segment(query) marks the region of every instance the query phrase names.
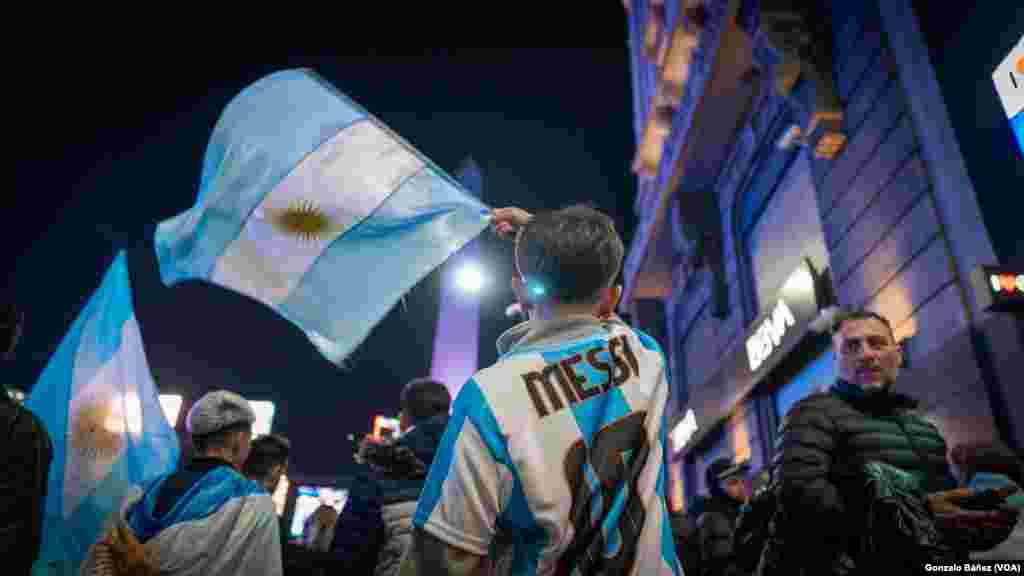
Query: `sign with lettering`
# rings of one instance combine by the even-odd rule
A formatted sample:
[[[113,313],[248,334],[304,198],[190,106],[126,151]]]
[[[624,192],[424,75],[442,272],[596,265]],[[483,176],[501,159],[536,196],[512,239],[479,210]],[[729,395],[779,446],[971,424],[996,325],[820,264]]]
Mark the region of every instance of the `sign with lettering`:
[[[572,356],[547,364],[541,369],[521,374],[522,381],[540,419],[626,383],[633,376],[639,377],[639,362],[626,337],[621,335]]]
[[[773,310],[772,314],[763,320],[752,335],[747,338],[746,347],[749,366],[752,372],[757,371],[763,363],[781,343],[786,331],[796,325],[796,319],[784,300],[779,300]]]
[[[688,409],[684,417],[673,429],[671,434],[673,443],[673,451],[678,451],[684,446],[698,429],[695,413],[692,409]]]
[[[765,312],[751,324],[750,329],[725,356],[718,370],[702,385],[691,388],[687,403],[688,411],[672,430],[674,451],[684,451],[700,442],[737,403],[748,395],[766,373],[770,372],[795,347],[804,340],[809,325],[819,312],[818,279],[809,263],[805,262],[790,274]],[[692,414],[693,422],[685,422]]]
[[[1000,100],[1006,113],[1022,153],[1024,153],[1024,37],[1023,35],[1016,45],[1000,64],[993,73],[993,81]]]

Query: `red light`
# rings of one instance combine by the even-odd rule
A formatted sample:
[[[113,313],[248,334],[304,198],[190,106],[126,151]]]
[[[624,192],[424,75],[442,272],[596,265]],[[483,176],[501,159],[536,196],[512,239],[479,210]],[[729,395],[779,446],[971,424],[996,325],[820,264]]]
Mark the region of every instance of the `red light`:
[[[1016,287],[1016,280],[1014,276],[1006,274],[1002,274],[1000,279],[1002,287],[1005,291],[1009,292],[1013,292]]]
[[[993,291],[998,293],[1003,292],[1007,293],[1024,292],[1024,283],[1019,275],[1009,274],[992,274],[991,281]]]

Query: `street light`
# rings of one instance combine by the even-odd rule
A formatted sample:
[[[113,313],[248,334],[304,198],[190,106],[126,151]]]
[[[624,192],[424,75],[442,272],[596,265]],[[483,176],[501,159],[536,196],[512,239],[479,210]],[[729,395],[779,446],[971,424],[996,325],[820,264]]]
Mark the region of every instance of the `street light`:
[[[485,283],[485,277],[479,265],[474,262],[465,262],[456,272],[456,283],[462,291],[472,294],[478,293],[483,287]]]

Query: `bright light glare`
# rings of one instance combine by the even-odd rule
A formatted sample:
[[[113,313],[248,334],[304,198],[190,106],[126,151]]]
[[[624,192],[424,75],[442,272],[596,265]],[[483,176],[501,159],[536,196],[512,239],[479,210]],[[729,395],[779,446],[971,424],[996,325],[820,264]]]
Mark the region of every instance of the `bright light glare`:
[[[109,399],[108,408],[103,425],[106,430],[114,434],[122,434],[128,431],[137,437],[142,431],[142,416],[141,403],[137,395],[133,392],[128,392],[125,396],[117,395]]]
[[[256,419],[252,427],[252,436],[253,438],[270,433],[275,412],[275,406],[273,402],[265,401],[249,401],[250,405],[255,413]]]
[[[814,289],[814,279],[810,272],[805,268],[801,267],[794,272],[787,280],[783,288],[783,292],[794,293],[812,293]]]
[[[161,394],[159,397],[159,401],[166,418],[171,427],[175,427],[176,426],[180,410],[183,400],[181,395],[171,394]]]
[[[456,277],[456,281],[461,290],[470,293],[476,293],[481,290],[485,282],[483,273],[479,266],[474,263],[465,263],[457,270]]]
[[[400,424],[399,419],[386,417],[387,416],[378,415],[374,417],[373,437],[380,439],[384,439],[383,432],[385,430],[389,430],[392,436],[399,434]]]
[[[112,410],[108,411],[104,420],[104,429],[113,434],[123,434],[125,430],[124,420],[123,416],[119,410]]]

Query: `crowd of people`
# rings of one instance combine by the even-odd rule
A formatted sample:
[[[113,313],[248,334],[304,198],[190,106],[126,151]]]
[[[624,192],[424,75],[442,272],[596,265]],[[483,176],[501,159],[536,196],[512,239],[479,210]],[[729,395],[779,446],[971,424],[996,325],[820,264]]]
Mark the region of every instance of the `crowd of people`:
[[[832,388],[797,402],[783,420],[768,483],[752,494],[748,464],[719,458],[706,468],[707,495],[690,502],[685,513],[671,510],[666,497],[666,407],[670,392],[666,357],[652,338],[624,323],[615,313],[624,246],[609,217],[587,206],[533,214],[512,207],[493,211],[495,232],[514,239],[515,271],[511,285],[528,319],[500,336],[498,363],[479,371],[452,400],[445,384],[426,378],[412,380],[400,391],[400,433],[392,440],[366,439],[359,445],[360,472],[353,478],[345,507],[320,506],[306,522],[301,543],[288,542],[285,522],[271,496],[288,471],[290,442],[277,434],[252,438],[253,410],[240,394],[225,390],[210,391],[190,408],[186,427],[196,454],[174,472],[148,481],[126,501],[81,568],[84,574],[264,575],[293,574],[570,574],[807,575],[921,572],[925,564],[1024,558],[1024,536],[1019,513],[1023,466],[1018,454],[999,444],[949,447],[937,428],[918,413],[915,400],[896,391],[903,356],[885,317],[858,310],[838,317],[831,323],[839,376]],[[6,433],[0,470],[0,546],[16,566],[27,569],[37,555],[51,446],[37,419],[5,394],[0,421]],[[21,325],[13,311],[3,319],[11,352]]]

